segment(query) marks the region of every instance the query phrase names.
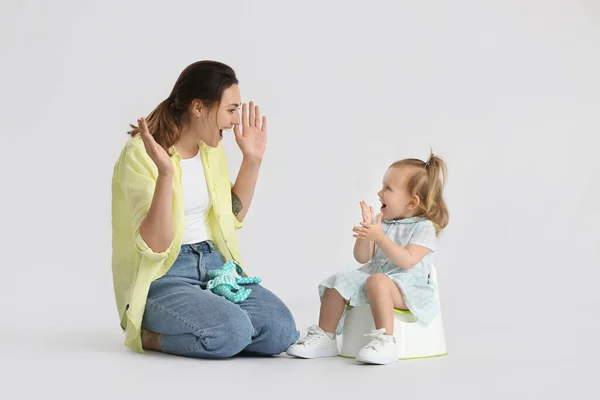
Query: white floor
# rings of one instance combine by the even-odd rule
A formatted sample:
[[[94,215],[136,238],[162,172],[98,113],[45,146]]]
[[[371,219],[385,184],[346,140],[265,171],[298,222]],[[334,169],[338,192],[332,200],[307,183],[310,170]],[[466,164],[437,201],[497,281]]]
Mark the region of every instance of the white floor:
[[[500,342],[490,341],[498,336],[491,336],[468,339],[453,334],[455,324],[449,321],[446,326],[449,355],[437,358],[403,361],[387,366],[364,366],[350,359],[338,358],[311,360],[292,359],[284,355],[270,358],[237,358],[220,361],[196,360],[148,352],[142,355],[131,352],[121,344],[123,337],[118,330],[107,326],[86,330],[67,330],[45,326],[22,334],[3,323],[0,335],[1,374],[0,399],[58,398],[63,399],[206,399],[210,396],[234,397],[239,399],[324,398],[375,399],[379,398],[450,399],[546,399],[556,398],[587,399],[597,398],[599,386],[593,368],[583,368],[584,360],[590,361],[585,354],[549,352],[542,356],[537,350],[529,354],[504,351]],[[301,332],[305,331],[313,312],[301,309],[297,316]]]

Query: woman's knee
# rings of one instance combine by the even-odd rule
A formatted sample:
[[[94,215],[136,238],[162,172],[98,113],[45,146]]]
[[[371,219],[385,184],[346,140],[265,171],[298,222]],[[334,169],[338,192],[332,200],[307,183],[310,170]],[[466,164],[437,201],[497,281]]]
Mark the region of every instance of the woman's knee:
[[[235,355],[239,353],[252,342],[254,331],[253,325],[245,313],[240,313],[236,315],[225,316],[221,322],[213,328],[201,332],[199,337],[207,353],[211,355],[211,358],[227,358]]]
[[[297,341],[299,337],[299,333],[296,327],[295,321],[291,312],[286,306],[283,305],[271,311],[271,317],[265,320],[264,324],[261,328],[259,334],[264,336],[265,339],[261,347],[262,353],[275,355],[283,352],[292,344]]]

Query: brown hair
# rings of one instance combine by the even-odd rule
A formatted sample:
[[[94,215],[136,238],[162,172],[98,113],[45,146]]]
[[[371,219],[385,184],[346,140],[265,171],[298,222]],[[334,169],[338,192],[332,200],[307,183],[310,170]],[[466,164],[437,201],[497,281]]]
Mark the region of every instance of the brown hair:
[[[394,162],[390,167],[410,167],[412,173],[407,181],[407,190],[412,195],[416,195],[420,198],[419,206],[421,210],[421,214],[428,219],[434,224],[437,236],[448,225],[449,221],[449,213],[443,195],[443,191],[447,178],[447,167],[445,161],[431,151],[428,160],[424,161],[417,159],[406,159]]]
[[[238,83],[236,75],[232,68],[222,63],[215,61],[206,60],[193,63],[184,69],[177,80],[168,98],[161,102],[146,118],[149,131],[159,145],[168,152],[170,147],[180,139],[182,124],[186,121],[188,108],[194,99],[200,99],[206,107],[210,109],[216,104],[220,104],[221,98],[224,91],[231,86]],[[127,133],[133,137],[139,133],[139,127],[130,124],[132,130]]]

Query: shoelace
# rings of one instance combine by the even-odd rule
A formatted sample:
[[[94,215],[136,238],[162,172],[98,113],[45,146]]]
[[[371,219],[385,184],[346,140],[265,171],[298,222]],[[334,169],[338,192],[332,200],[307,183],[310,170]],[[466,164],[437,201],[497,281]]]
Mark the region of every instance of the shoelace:
[[[317,326],[313,325],[309,327],[307,335],[303,338],[300,339],[295,343],[300,344],[310,344],[312,343],[324,335],[325,335],[321,329]]]
[[[372,340],[364,347],[373,349],[379,353],[380,348],[386,344],[390,340],[391,336],[387,338],[384,334],[386,330],[384,328],[376,330],[369,334],[366,334],[363,336],[372,337]]]

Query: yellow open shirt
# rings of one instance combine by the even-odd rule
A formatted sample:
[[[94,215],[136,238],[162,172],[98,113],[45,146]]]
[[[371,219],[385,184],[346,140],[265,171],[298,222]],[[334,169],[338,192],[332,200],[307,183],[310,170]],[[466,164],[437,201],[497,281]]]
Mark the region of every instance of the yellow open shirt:
[[[157,167],[147,154],[139,133],[127,142],[114,166],[112,182],[112,269],[114,290],[121,326],[125,332],[125,345],[137,352],[143,352],[141,341],[141,325],[148,292],[151,282],[165,274],[178,256],[181,245],[184,228],[184,212],[180,162],[181,156],[171,146],[172,162],[174,167],[173,186],[173,208],[174,238],[169,248],[161,253],[154,253],[140,236],[140,226],[150,207],[158,174]],[[226,157],[222,144],[212,149],[201,141],[199,149],[205,173],[205,178],[211,200],[212,206],[209,211],[208,222],[215,245],[227,260],[234,260],[242,264],[235,231],[243,226],[232,212],[231,185]]]

